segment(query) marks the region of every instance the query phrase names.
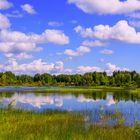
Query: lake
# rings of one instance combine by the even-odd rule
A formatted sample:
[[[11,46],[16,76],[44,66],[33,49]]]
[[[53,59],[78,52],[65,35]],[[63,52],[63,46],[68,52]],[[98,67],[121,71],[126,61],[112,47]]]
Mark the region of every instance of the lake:
[[[1,87],[0,90],[0,108],[6,109],[8,108],[15,109],[30,110],[28,111],[43,112],[49,110],[57,110],[62,111],[75,112],[79,113],[85,118],[85,122],[88,123],[101,124],[114,125],[119,121],[120,121],[125,124],[124,125],[128,126],[132,126],[136,122],[140,122],[140,100],[135,97],[131,94],[123,92],[124,91],[105,92],[97,91],[99,92],[81,93],[65,93],[67,94],[61,93],[52,93],[48,94],[42,93],[37,94],[32,92],[33,88],[23,88],[5,87]]]

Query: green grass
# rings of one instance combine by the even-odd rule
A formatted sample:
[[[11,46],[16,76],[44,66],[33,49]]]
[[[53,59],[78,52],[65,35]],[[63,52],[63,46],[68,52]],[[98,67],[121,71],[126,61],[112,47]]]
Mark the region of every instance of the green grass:
[[[53,111],[49,111],[42,113],[37,113],[18,110],[5,110],[1,109],[0,112],[0,140],[132,140],[139,139],[139,133],[140,128],[139,125],[135,127],[127,127],[119,125],[114,126],[100,126],[89,124],[85,124],[83,119],[79,114],[75,113],[65,112]],[[136,135],[138,137],[135,137],[135,133]]]
[[[96,86],[98,87],[81,87],[69,88],[63,87],[65,88],[58,88],[60,87],[56,88],[50,88],[42,90],[35,90],[32,92],[39,93],[67,93],[71,92],[76,93],[89,93],[96,92],[100,91],[100,92],[102,91],[107,92],[122,91],[133,94],[134,95],[136,95],[139,99],[140,97],[140,89],[132,89],[121,87],[112,87],[98,86],[100,87]]]
[[[140,88],[136,89],[134,89],[130,90],[130,92],[138,96],[139,98],[140,96]]]
[[[71,92],[86,92],[101,91],[107,91],[120,90],[124,90],[124,88],[116,87],[79,87],[71,88],[67,88],[63,87],[65,88],[61,88],[57,87],[59,88],[50,88],[42,90],[35,90],[32,92],[41,93],[46,93],[59,92],[63,93],[62,92],[64,93]]]

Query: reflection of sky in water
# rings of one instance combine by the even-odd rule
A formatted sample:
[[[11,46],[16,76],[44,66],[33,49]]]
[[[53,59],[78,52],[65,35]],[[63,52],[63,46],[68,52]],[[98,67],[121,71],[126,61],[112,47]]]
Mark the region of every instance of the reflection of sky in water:
[[[0,107],[3,108],[7,108],[10,103],[14,109],[22,109],[31,110],[39,112],[41,112],[49,109],[53,110],[58,109],[56,110],[75,111],[80,111],[87,116],[89,122],[94,122],[99,123],[101,120],[101,118],[104,114],[105,118],[104,116],[102,119],[109,124],[111,124],[115,123],[115,121],[112,117],[112,119],[108,119],[115,111],[116,113],[116,109],[120,112],[121,112],[125,120],[125,124],[128,125],[132,125],[134,122],[134,120],[140,121],[140,103],[131,101],[132,100],[127,101],[121,100],[123,101],[115,101],[113,98],[112,94],[110,93],[107,94],[106,100],[102,99],[99,99],[95,100],[91,98],[88,98],[81,94],[76,96],[71,94],[55,94],[45,95],[39,94],[39,95],[31,93],[25,94],[19,94],[15,93],[12,97],[1,97],[0,100]]]

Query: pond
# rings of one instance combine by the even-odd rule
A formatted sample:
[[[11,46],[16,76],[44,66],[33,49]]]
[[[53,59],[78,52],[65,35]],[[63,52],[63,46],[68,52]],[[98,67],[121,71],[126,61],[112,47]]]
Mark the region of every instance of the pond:
[[[13,91],[11,92],[3,90],[0,93],[0,108],[6,109],[7,108],[17,109],[30,110],[28,111],[43,112],[49,110],[57,110],[62,111],[77,112],[81,114],[85,118],[85,122],[87,123],[102,124],[114,125],[119,122],[119,123],[123,123],[125,125],[130,126],[134,125],[135,122],[140,122],[140,100],[128,93],[122,92],[124,91],[110,92],[101,92],[79,93],[52,93],[48,94],[38,93],[39,94],[34,93],[30,90],[25,92],[24,91],[20,89],[19,91]]]

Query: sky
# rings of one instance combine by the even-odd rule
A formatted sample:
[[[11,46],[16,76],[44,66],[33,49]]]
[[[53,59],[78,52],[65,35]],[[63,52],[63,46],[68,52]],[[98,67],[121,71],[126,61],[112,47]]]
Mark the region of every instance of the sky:
[[[100,71],[106,71],[109,75],[114,71],[120,70],[123,71],[127,70],[130,71],[135,70],[140,73],[140,1],[138,0],[65,0],[0,0],[0,72],[11,71],[17,74],[27,74],[34,75],[35,73],[66,74],[70,74],[77,73],[82,74],[87,72]]]

